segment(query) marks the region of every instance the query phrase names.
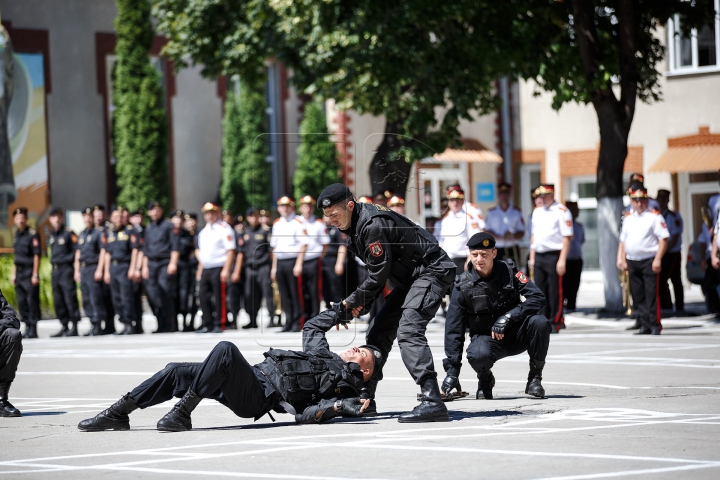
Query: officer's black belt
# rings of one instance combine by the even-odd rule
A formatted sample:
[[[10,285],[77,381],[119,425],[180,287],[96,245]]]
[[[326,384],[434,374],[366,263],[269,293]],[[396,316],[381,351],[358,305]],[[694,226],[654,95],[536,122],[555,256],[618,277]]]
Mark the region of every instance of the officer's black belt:
[[[53,263],[52,265],[53,269],[57,269],[63,266],[71,266],[72,264],[72,262],[66,262],[64,263]]]
[[[316,262],[322,258],[320,257],[316,257],[318,258],[308,259],[304,259],[304,263],[311,262]]]
[[[166,261],[170,259],[170,257],[148,257],[148,261],[155,262],[159,262]]]
[[[112,260],[110,264],[115,266],[118,265],[129,265],[130,261],[128,260]]]
[[[552,251],[540,252],[536,252],[536,255],[556,255],[560,253],[560,250],[550,250]]]
[[[15,266],[18,268],[22,268],[20,269],[27,268],[32,268],[33,266],[33,264],[32,263],[26,264],[21,264],[15,263]]]
[[[288,262],[290,261],[295,262],[297,259],[297,257],[290,257],[292,258],[278,259],[278,262]]]
[[[98,264],[98,262],[80,262],[81,267],[83,267],[94,266]]]

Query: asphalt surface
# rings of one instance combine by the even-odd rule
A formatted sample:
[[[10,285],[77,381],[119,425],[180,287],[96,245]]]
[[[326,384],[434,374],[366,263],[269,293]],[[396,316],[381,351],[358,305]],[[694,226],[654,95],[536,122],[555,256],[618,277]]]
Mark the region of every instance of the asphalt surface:
[[[193,432],[159,433],[154,424],[172,407],[172,402],[132,413],[130,432],[82,433],[75,427],[80,420],[93,416],[170,361],[200,361],[220,339],[234,342],[251,362],[260,362],[267,347],[300,348],[300,334],[283,334],[274,329],[250,332],[242,330],[213,335],[189,333],[52,339],[47,337],[59,327],[56,321],[40,322],[40,340],[27,341],[10,400],[25,413],[22,418],[0,418],[0,474],[12,478],[178,478],[182,476],[309,479],[334,478],[603,478],[633,476],[648,478],[719,478],[720,468],[720,325],[708,316],[666,319],[662,336],[634,336],[623,329],[633,321],[598,319],[586,313],[568,316],[568,328],[552,339],[543,381],[547,399],[530,398],[523,393],[529,364],[525,354],[500,361],[493,370],[497,379],[494,400],[475,400],[476,378],[467,364],[463,369],[460,381],[470,397],[450,403],[451,423],[406,425],[397,423],[397,415],[415,406],[417,390],[394,349],[378,391],[379,417],[356,420],[341,419],[322,425],[295,425],[290,415],[241,420],[220,404],[206,399],[193,414]],[[362,343],[364,324],[360,323],[354,329],[328,334],[334,349]],[[438,370],[442,372],[442,318],[430,324],[428,332]]]

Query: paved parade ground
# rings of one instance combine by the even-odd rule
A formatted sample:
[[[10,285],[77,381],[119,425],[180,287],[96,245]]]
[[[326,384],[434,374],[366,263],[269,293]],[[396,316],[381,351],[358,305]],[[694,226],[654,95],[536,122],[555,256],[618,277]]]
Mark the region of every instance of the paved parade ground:
[[[26,341],[18,376],[11,389],[11,401],[24,412],[22,418],[0,418],[0,473],[10,478],[182,478],[188,476],[309,479],[332,478],[454,478],[603,478],[633,476],[644,478],[719,478],[720,470],[720,325],[708,316],[666,320],[662,336],[635,336],[623,330],[632,321],[598,320],[591,315],[568,316],[568,329],[552,338],[544,376],[547,399],[530,398],[523,393],[528,364],[526,354],[504,360],[495,366],[495,400],[475,400],[476,379],[466,363],[460,381],[471,397],[450,403],[451,423],[399,425],[396,415],[415,406],[417,390],[394,349],[378,391],[378,418],[336,420],[322,425],[295,425],[290,415],[275,415],[275,423],[267,416],[256,421],[236,417],[219,403],[205,399],[193,414],[193,432],[158,433],[154,424],[171,408],[173,402],[132,413],[130,432],[82,433],[75,427],[80,420],[94,415],[170,361],[201,361],[218,340],[233,341],[253,364],[268,347],[300,348],[300,334],[280,334],[275,330],[226,332],[221,335],[173,334],[51,339],[46,337],[59,327],[55,321],[40,322],[40,340]],[[336,350],[362,342],[364,323],[346,332],[330,331],[329,340]],[[442,320],[431,323],[428,332],[438,369],[442,372]]]

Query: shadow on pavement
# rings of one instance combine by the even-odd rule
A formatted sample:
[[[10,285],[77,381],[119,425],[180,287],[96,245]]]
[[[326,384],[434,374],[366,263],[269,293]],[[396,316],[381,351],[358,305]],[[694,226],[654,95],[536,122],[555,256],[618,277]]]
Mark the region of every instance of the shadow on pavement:
[[[40,411],[38,412],[34,412],[22,413],[23,418],[24,417],[39,416],[49,416],[60,415],[68,413],[69,412],[64,411],[60,411],[44,412]]]

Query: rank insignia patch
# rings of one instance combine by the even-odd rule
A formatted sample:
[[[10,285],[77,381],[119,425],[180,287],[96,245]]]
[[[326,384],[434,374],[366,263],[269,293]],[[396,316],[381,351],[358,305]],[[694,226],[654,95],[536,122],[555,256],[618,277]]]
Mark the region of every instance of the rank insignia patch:
[[[376,257],[379,257],[383,255],[383,249],[381,244],[378,240],[377,242],[371,243],[368,247],[371,254]]]
[[[570,220],[566,220],[566,224],[568,227],[572,226],[572,222]]]
[[[522,271],[518,271],[516,275],[515,276],[522,284],[526,283],[530,280],[529,279]]]

